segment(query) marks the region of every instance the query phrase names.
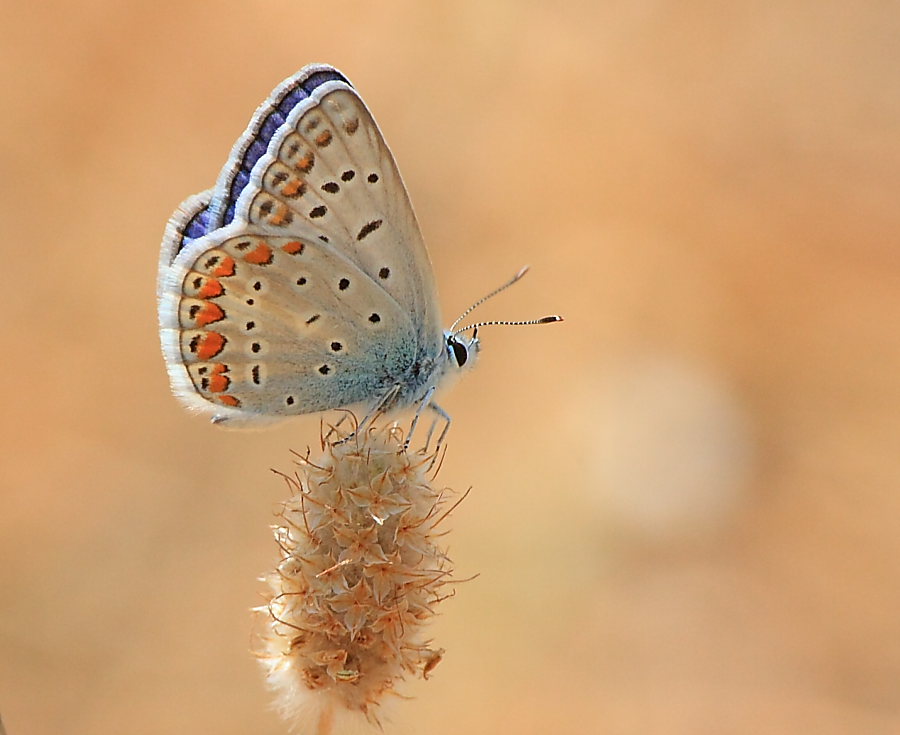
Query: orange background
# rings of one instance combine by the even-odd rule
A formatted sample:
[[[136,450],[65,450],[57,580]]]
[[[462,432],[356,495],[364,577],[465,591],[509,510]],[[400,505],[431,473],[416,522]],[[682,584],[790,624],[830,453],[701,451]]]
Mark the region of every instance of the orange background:
[[[787,2],[460,2],[456,3],[138,2],[20,3],[3,6],[0,225],[2,233],[2,515],[0,521],[0,709],[10,735],[287,732],[273,711],[249,648],[250,615],[276,551],[268,527],[285,489],[268,468],[291,469],[290,451],[317,441],[318,416],[253,433],[225,432],[186,415],[170,396],[157,340],[154,295],[158,245],[167,216],[186,195],[210,186],[255,107],[279,81],[312,60],[337,64],[363,92],[398,159],[432,252],[447,321],[526,262],[534,269],[526,280],[482,310],[484,317],[523,318],[559,312],[563,326],[484,330],[481,364],[442,400],[455,419],[441,482],[473,493],[457,511],[449,541],[459,577],[480,574],[443,605],[432,632],[447,654],[430,681],[411,684],[386,733],[895,733],[900,731],[900,106],[900,12],[893,3]]]

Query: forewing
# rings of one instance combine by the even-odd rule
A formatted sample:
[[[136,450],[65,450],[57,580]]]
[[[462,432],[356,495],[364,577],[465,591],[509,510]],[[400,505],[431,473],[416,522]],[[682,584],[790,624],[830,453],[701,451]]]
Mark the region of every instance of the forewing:
[[[297,73],[283,81],[256,110],[244,132],[234,145],[228,160],[218,179],[210,206],[210,230],[229,224],[234,219],[236,202],[250,180],[250,174],[259,160],[267,151],[273,137],[284,125],[289,115],[315,92],[317,88],[328,82],[339,81],[349,86],[349,82],[339,71],[328,65],[312,64],[306,66]]]
[[[319,238],[352,261],[390,294],[411,317],[421,345],[437,345],[440,341],[441,328],[432,267],[407,193],[393,158],[371,114],[354,89],[346,81],[332,80],[319,84],[308,97],[298,102],[268,143],[268,152],[257,161],[236,203],[235,217],[270,232],[290,233],[303,224],[315,229]]]

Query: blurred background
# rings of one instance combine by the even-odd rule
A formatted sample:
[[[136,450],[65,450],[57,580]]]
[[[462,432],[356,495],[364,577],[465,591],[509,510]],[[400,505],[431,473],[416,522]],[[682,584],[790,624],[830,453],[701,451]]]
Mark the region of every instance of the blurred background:
[[[225,432],[187,415],[170,395],[158,343],[154,295],[159,241],[167,218],[183,197],[212,185],[235,139],[274,85],[310,61],[333,62],[360,88],[395,152],[430,246],[447,321],[527,262],[530,277],[482,310],[485,318],[567,317],[554,327],[484,330],[481,364],[442,400],[455,419],[440,482],[472,494],[455,513],[449,542],[459,578],[479,574],[444,605],[432,634],[447,654],[430,681],[410,683],[386,733],[900,733],[900,119],[900,9],[895,3],[792,0],[765,3],[660,0],[305,3],[278,0],[210,3],[6,0],[1,9],[0,217],[2,240],[2,511],[0,525],[0,712],[10,735],[195,732],[284,734],[249,650],[252,607],[277,552],[268,527],[285,489],[269,468],[292,469],[290,451],[318,442],[319,416],[258,432]]]

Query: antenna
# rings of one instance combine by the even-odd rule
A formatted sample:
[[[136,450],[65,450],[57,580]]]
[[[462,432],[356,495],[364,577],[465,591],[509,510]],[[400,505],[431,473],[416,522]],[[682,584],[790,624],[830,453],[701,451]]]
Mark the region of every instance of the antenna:
[[[496,325],[513,326],[544,324],[564,321],[560,315],[551,315],[537,319],[517,321],[495,320],[479,322],[457,329],[457,325],[469,314],[479,306],[517,282],[528,272],[529,266],[524,266],[508,281],[478,300],[463,312],[453,323],[449,329],[450,335],[454,336],[471,329],[475,330],[473,338],[477,337],[477,331],[479,327]]]
[[[468,328],[454,331],[457,325],[469,314],[479,306],[517,282],[528,272],[530,266],[523,266],[510,280],[481,298],[464,311],[453,323],[448,330],[452,333],[456,334],[466,330]]]
[[[465,326],[450,333],[454,336],[470,329],[477,329],[484,326],[502,325],[507,326],[516,326],[544,324],[564,321],[562,317],[558,315],[550,315],[538,319],[518,321],[485,321]]]

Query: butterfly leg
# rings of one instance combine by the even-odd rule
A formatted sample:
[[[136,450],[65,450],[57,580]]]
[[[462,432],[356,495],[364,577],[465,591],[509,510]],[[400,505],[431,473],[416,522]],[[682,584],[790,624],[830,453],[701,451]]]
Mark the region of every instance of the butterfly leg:
[[[425,444],[423,450],[424,453],[427,453],[437,424],[437,420],[435,417],[430,424],[426,437]]]
[[[395,400],[400,388],[397,385],[388,391],[364,416],[356,425],[355,430],[343,438],[337,441],[336,444],[341,444],[355,438],[366,430],[376,417],[388,410]],[[344,416],[353,416],[356,422],[355,415],[349,412]],[[340,420],[337,425],[341,424]]]
[[[432,386],[419,403],[417,410],[411,423],[409,432],[403,448],[408,449],[414,434],[420,417],[425,408],[432,406],[431,399],[435,392],[436,388]],[[426,442],[426,448],[432,432],[430,430]]]
[[[329,442],[332,435],[334,435],[351,414],[348,412],[344,412],[341,416],[335,423],[331,425],[324,437],[324,442]],[[339,440],[335,443],[339,445],[343,441],[355,435],[355,432],[351,432],[344,440]]]
[[[450,415],[436,403],[430,401],[428,406],[438,417],[432,423],[426,442],[426,449],[430,443],[430,440],[438,420],[443,419],[445,423],[443,428],[438,438],[437,444],[435,446],[435,455],[439,451],[443,444],[452,423],[452,419]]]

